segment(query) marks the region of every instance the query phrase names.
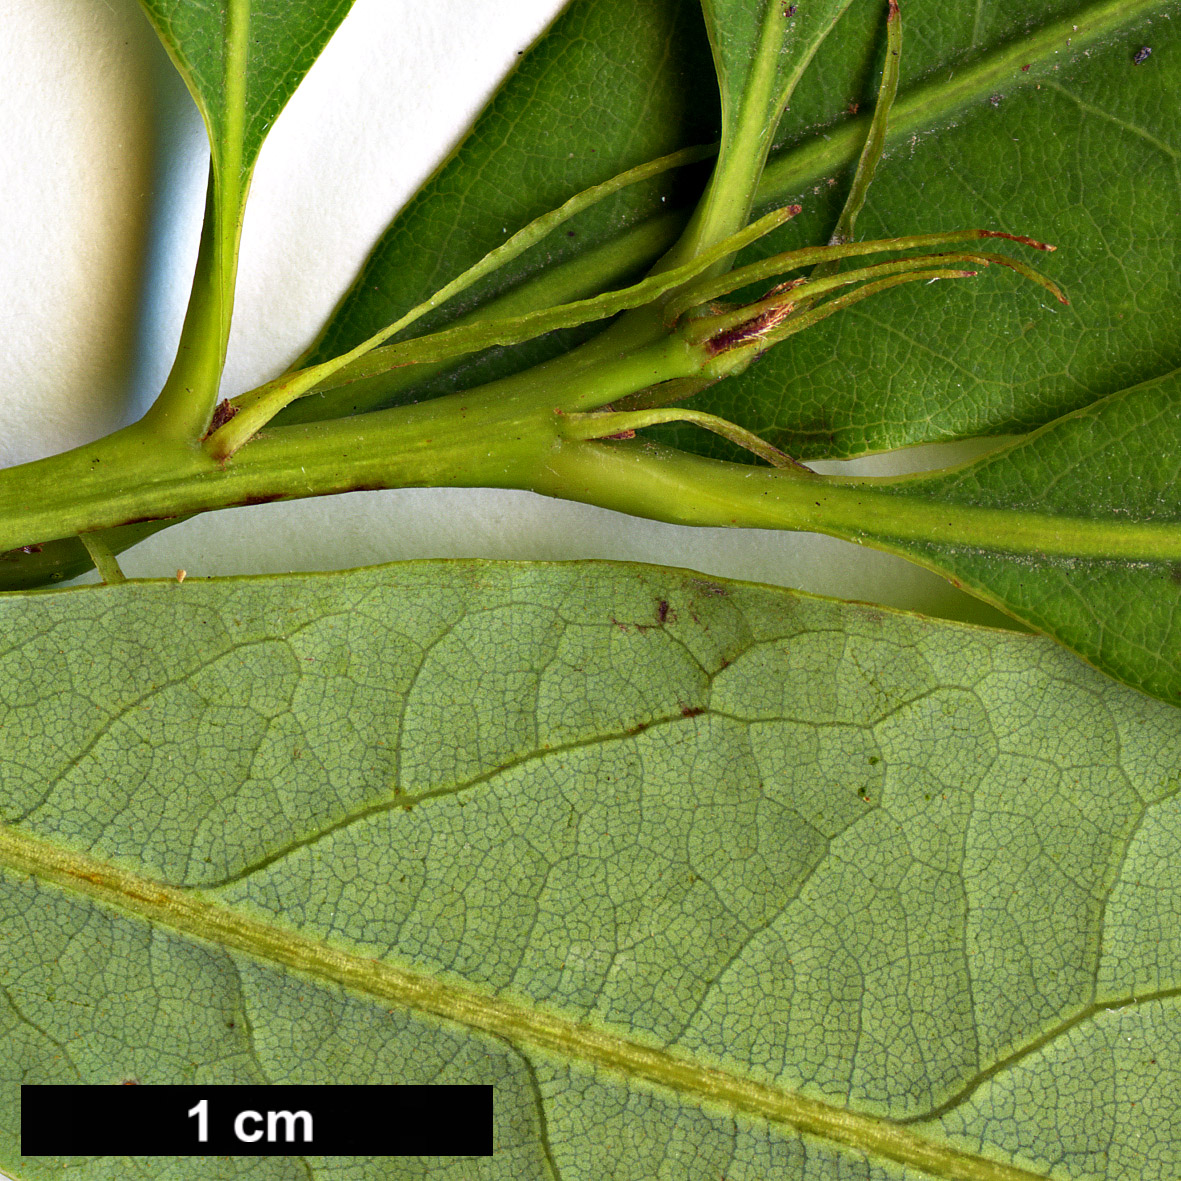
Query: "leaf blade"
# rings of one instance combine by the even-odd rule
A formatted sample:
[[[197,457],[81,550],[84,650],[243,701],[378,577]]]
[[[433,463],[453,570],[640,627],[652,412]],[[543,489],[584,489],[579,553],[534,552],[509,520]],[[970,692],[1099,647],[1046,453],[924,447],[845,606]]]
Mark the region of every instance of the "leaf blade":
[[[995,507],[1107,524],[1115,539],[1140,522],[1166,527],[1181,522],[1181,481],[1177,408],[1181,376],[1176,373],[1111,396],[1048,425],[1033,435],[952,472],[906,481],[907,491],[949,506]],[[1056,636],[1094,665],[1161,698],[1181,703],[1181,633],[1176,624],[1181,593],[1181,564],[1172,549],[1154,554],[1151,549],[1120,557],[1113,545],[1108,556],[1061,558],[1032,554],[1020,559],[931,542],[898,546],[899,551],[950,574],[977,593],[1045,633]]]
[[[353,0],[298,0],[294,3],[271,0],[219,0],[219,4],[195,6],[179,0],[139,0],[189,88],[204,118],[216,162],[237,172],[224,180],[244,187],[267,132],[352,5]]]
[[[599,1176],[610,1153],[618,1176],[648,1175],[642,1149],[633,1163],[585,1129],[577,1110],[599,1111],[618,1132],[645,1119],[660,1144],[687,1125],[702,1144],[689,1175],[707,1177],[718,1158],[749,1169],[776,1159],[803,1176],[886,1175],[857,1154],[699,1108],[662,1084],[655,1096],[626,1084],[617,1064],[587,1076],[582,1057],[490,1046],[301,975],[278,974],[262,959],[145,927],[135,909],[207,909],[370,975],[409,971],[527,1019],[653,1046],[663,1056],[825,1102],[847,1092],[852,1126],[912,1127],[942,1167],[984,1142],[981,1177],[1038,1169],[1037,1139],[1058,1133],[1068,1160],[1091,1125],[1052,1113],[1017,1134],[993,1112],[982,1136],[975,1079],[1013,1079],[1076,1028],[1098,1040],[1077,1062],[1085,1074],[1116,1044],[1102,1010],[1129,1002],[1164,1013],[1156,1044],[1166,1071],[1176,1026],[1176,964],[1164,915],[1179,883],[1161,849],[1181,836],[1170,769],[1181,753],[1176,711],[1101,678],[1046,642],[649,568],[420,563],[349,574],[130,586],[4,599],[7,622],[35,611],[43,631],[4,652],[5,916],[23,954],[3,965],[8,1063],[43,1077],[73,1060],[88,1079],[334,1081],[406,1070],[455,1081],[495,1077],[515,1123],[500,1128],[504,1157],[492,1175],[547,1176],[542,1124],[564,1176]],[[1178,1102],[1163,1073],[1138,1106],[1104,1105],[1122,1152],[1136,1152],[1136,1128],[1168,1127]],[[46,845],[76,873],[68,891],[27,877],[11,838]],[[187,981],[157,1013],[154,1035],[182,1052],[154,1053],[142,997],[152,978]],[[86,698],[50,737],[41,723],[40,682]],[[85,895],[122,875],[124,898],[106,918]],[[62,644],[69,626],[98,629],[103,645]],[[814,1023],[824,1011],[852,1020],[820,1036]],[[12,1073],[2,1087],[5,1127],[12,1129]],[[1130,961],[1113,953],[1129,938],[1140,939]],[[178,1162],[155,1175],[187,1176]],[[96,1036],[91,1021],[122,1031]]]

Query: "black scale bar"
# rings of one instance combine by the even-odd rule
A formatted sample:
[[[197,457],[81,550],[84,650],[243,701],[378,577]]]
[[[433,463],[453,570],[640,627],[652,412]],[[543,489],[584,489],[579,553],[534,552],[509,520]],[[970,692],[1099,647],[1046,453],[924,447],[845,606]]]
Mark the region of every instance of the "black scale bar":
[[[319,1156],[492,1156],[493,1087],[485,1085],[287,1086],[21,1085],[21,1152],[22,1156],[84,1157]]]

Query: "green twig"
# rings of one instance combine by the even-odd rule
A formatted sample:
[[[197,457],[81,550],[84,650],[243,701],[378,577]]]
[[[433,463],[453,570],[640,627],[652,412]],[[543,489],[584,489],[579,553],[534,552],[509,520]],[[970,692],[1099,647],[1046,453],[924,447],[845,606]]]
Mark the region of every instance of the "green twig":
[[[761,237],[800,211],[797,205],[772,212],[679,268],[661,272],[627,288],[518,317],[473,323],[381,348],[379,343],[400,330],[418,309],[342,356],[273,381],[232,401],[235,415],[206,440],[206,451],[221,462],[230,457],[290,402],[306,394],[330,376],[339,381],[373,376],[398,366],[453,357],[495,345],[515,344],[561,328],[572,327],[649,303],[696,276],[722,258]],[[432,306],[444,299],[446,288],[426,303]]]

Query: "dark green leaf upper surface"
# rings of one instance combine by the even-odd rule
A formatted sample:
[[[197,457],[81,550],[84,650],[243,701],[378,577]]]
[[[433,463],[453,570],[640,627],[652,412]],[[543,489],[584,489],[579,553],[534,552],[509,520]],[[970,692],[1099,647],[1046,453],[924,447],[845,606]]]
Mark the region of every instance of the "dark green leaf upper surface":
[[[70,1161],[77,1177],[340,1179],[438,1177],[542,1179],[967,1178],[1174,1181],[1181,1134],[1181,732],[1177,710],[1100,676],[1045,639],[947,624],[670,570],[592,563],[555,566],[423,562],[338,575],[124,585],[0,599],[0,921],[8,951],[0,970],[0,1163],[18,1179],[59,1176],[62,1162],[18,1157],[18,1083],[490,1082],[496,1086],[496,1155],[488,1161]],[[809,1104],[843,1122],[847,1140],[797,1134],[783,1121]],[[693,1070],[712,1067],[747,1107],[739,1116],[705,1101]],[[625,1055],[612,1066],[601,1047],[642,1046],[655,1064],[640,1084]],[[430,1004],[465,997],[464,1016],[430,1017]],[[540,1050],[537,1031],[547,1021],[556,1036]]]
[[[268,130],[351,6],[354,0],[210,0],[200,4],[189,0],[140,0],[194,95],[207,124],[215,154],[227,137],[241,137],[243,175],[249,174]],[[244,83],[244,111],[241,116],[233,109],[234,74],[240,69],[230,49],[235,21],[243,26],[245,52],[240,66]]]
[[[1181,363],[1176,311],[1181,292],[1176,230],[1181,212],[1181,137],[1175,113],[1181,98],[1181,9],[1175,4],[946,4],[904,0],[903,84],[886,151],[857,230],[861,239],[979,227],[1025,233],[1057,245],[1058,252],[1038,262],[1072,299],[1065,309],[995,266],[970,283],[909,287],[875,298],[775,348],[745,374],[708,390],[696,404],[756,431],[796,456],[845,455],[972,435],[1027,430],[1118,389],[1168,372]],[[823,242],[839,211],[858,140],[829,153],[824,135],[840,141],[833,121],[845,104],[870,106],[881,34],[866,8],[853,9],[802,82],[779,132],[789,141],[774,170],[774,201],[799,200],[805,211],[758,250],[763,253]],[[722,455],[716,444],[680,429],[665,436],[680,446]],[[1148,43],[1153,56],[1136,66],[1133,54]],[[1058,21],[1058,36],[1041,36]]]

